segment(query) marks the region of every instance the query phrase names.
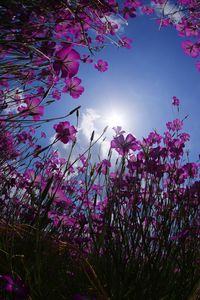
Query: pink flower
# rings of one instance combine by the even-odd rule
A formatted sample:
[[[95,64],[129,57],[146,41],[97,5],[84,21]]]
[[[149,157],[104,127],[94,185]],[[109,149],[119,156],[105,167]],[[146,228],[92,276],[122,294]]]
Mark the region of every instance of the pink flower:
[[[153,13],[154,13],[154,9],[151,7],[147,6],[143,6],[141,9],[141,10],[144,14],[149,15]]]
[[[196,63],[196,67],[199,72],[200,72],[200,61],[197,61]]]
[[[24,116],[29,115],[31,115],[35,121],[40,120],[40,118],[44,113],[44,107],[40,105],[41,100],[38,98],[27,97],[24,101],[27,105],[27,107],[22,107],[24,106],[19,107],[18,110],[20,112],[24,112],[23,114]]]
[[[109,160],[105,159],[103,160],[99,163],[97,165],[97,172],[101,173],[105,175],[106,175],[108,171],[111,166],[111,164]]]
[[[123,131],[121,126],[119,126],[111,128],[115,131],[116,136],[121,135],[123,135],[125,133],[124,129]]]
[[[28,288],[21,279],[22,278],[16,277],[18,278],[14,278],[10,275],[0,275],[0,280],[4,282],[4,290],[10,294],[12,294],[12,299],[27,299],[29,290]]]
[[[54,63],[53,64],[53,68],[58,76],[61,71],[61,77],[63,78],[68,77],[70,78],[77,74],[79,68],[79,64],[78,59],[79,61],[80,57],[79,53],[70,47],[64,47],[56,53],[56,59]]]
[[[58,90],[54,90],[52,93],[52,97],[57,100],[60,100],[61,98],[61,92]]]
[[[141,6],[141,2],[138,0],[126,0],[124,5],[126,6],[130,6],[132,8],[137,8]]]
[[[138,147],[136,139],[132,134],[128,134],[126,138],[125,139],[123,135],[116,136],[111,142],[111,148],[114,148],[119,154],[123,155],[123,156],[128,154],[129,150],[137,150],[138,148]]]
[[[199,55],[199,49],[197,45],[188,40],[183,42],[182,43],[182,47],[185,53],[195,58],[196,57]]]
[[[97,43],[104,43],[104,37],[101,35],[97,35],[95,39]]]
[[[162,27],[166,27],[172,24],[172,23],[171,19],[157,19],[156,21],[159,26]]]
[[[83,63],[92,63],[93,61],[94,60],[90,58],[90,55],[87,55],[85,53],[81,59]]]
[[[189,5],[191,2],[191,0],[179,0],[179,3],[184,6],[187,5]]]
[[[99,61],[95,64],[95,67],[98,71],[103,72],[107,71],[108,67],[108,63],[107,62],[100,59],[101,60],[97,60]]]
[[[183,123],[183,121],[179,119],[176,119],[171,122],[167,122],[166,125],[168,129],[169,130],[176,131],[177,129],[177,131],[182,129]]]
[[[184,20],[183,20],[176,25],[176,29],[178,32],[180,36],[185,36],[186,34],[186,30],[187,22]]]
[[[41,138],[46,138],[46,136],[45,132],[41,132]]]
[[[126,49],[131,49],[133,47],[131,46],[132,40],[126,37],[124,37],[120,40],[119,41],[119,45],[121,45],[123,47],[128,48]]]
[[[66,79],[65,80],[66,85],[63,89],[63,92],[69,92],[72,97],[75,98],[79,98],[80,96],[84,91],[84,87],[80,86],[81,81],[82,80],[77,77],[72,78]]]
[[[76,140],[76,136],[75,135],[77,131],[74,127],[75,126],[71,126],[69,122],[65,121],[67,122],[61,122],[58,124],[56,124],[53,126],[55,130],[57,133],[56,137],[57,139],[62,141],[65,145],[66,144],[71,141],[75,141]]]
[[[192,36],[198,36],[199,32],[198,27],[197,25],[188,25],[185,30],[185,32],[187,37]]]
[[[134,7],[128,8],[130,7],[124,7],[123,12],[122,10],[124,19],[128,20],[129,17],[134,18],[132,17],[136,17],[136,9]]]
[[[180,104],[180,100],[175,96],[173,96],[172,99],[172,105],[175,106],[179,107]]]

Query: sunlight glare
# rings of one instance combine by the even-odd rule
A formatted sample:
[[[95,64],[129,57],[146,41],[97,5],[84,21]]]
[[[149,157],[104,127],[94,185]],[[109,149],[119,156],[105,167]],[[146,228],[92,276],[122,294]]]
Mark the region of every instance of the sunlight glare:
[[[126,125],[125,122],[124,116],[119,112],[115,111],[112,111],[106,115],[105,118],[104,123],[105,121],[106,126],[112,127],[121,126],[122,126],[122,127]]]

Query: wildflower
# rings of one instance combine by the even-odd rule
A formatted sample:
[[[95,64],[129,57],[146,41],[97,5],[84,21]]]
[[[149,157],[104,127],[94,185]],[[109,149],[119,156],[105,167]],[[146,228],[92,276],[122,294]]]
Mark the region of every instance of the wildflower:
[[[41,100],[39,98],[33,97],[29,96],[31,97],[25,97],[27,98],[23,101],[26,103],[27,107],[22,106],[18,108],[18,111],[23,113],[21,114],[25,116],[27,115],[31,115],[34,121],[40,120],[40,118],[44,113],[44,107],[40,105]]]
[[[70,141],[75,141],[76,138],[75,135],[77,131],[74,127],[75,126],[71,126],[70,123],[66,121],[67,122],[60,122],[59,124],[55,124],[54,127],[54,128],[57,133],[56,137],[57,139],[62,141],[65,145],[66,144]]]
[[[98,71],[103,72],[107,71],[108,67],[108,63],[107,62],[100,59],[101,60],[97,60],[99,61],[95,64],[95,67]]]
[[[176,131],[177,129],[177,131],[182,129],[183,123],[183,121],[179,119],[176,119],[171,122],[167,122],[166,125],[168,129],[169,130]]]
[[[116,136],[111,142],[111,148],[114,148],[119,154],[123,155],[123,156],[128,154],[129,150],[134,150],[138,149],[138,144],[137,146],[136,138],[132,135],[130,134],[129,133],[125,139],[123,135]]]
[[[90,58],[90,55],[87,55],[85,53],[81,59],[83,63],[92,63],[93,61],[94,60]]]
[[[197,61],[196,63],[196,67],[199,72],[200,72],[200,61]]]
[[[81,81],[82,80],[77,77],[72,77],[74,78],[69,78],[65,79],[66,86],[63,88],[63,92],[69,92],[70,95],[74,98],[79,98],[82,93],[84,92],[84,87],[82,86],[80,86]]]
[[[57,100],[60,100],[61,98],[61,92],[58,90],[54,90],[52,93],[52,97]]]
[[[141,9],[141,10],[144,14],[149,15],[153,13],[154,13],[154,9],[151,7],[147,6],[143,6]]]
[[[0,281],[1,279],[4,283],[4,290],[9,293],[12,294],[14,300],[15,299],[27,299],[28,295],[28,289],[27,287],[20,278],[15,278],[15,280],[12,276],[8,275],[0,275]]]
[[[175,106],[179,107],[180,104],[180,100],[175,96],[173,96],[172,99],[172,105]]]
[[[193,57],[194,58],[198,56],[199,54],[199,49],[197,45],[188,40],[187,41],[183,41],[182,43],[182,47],[185,53]]]
[[[61,77],[64,78],[68,77],[70,78],[77,74],[79,68],[79,64],[78,59],[79,61],[80,57],[79,53],[70,47],[65,47],[56,52],[56,59],[53,65],[53,68],[58,76],[61,71]]]
[[[124,37],[120,40],[119,41],[119,45],[121,45],[123,47],[128,48],[126,49],[131,49],[133,47],[131,46],[132,40],[126,37]]]

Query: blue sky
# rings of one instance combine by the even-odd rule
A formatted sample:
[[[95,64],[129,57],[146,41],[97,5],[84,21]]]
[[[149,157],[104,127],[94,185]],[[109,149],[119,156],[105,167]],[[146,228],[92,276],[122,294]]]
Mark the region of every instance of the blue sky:
[[[82,78],[85,89],[84,93],[79,99],[75,100],[68,95],[63,95],[62,100],[55,103],[48,109],[48,113],[52,116],[65,114],[77,106],[81,104],[81,112],[79,125],[82,128],[80,132],[80,149],[87,144],[87,139],[90,131],[95,130],[98,136],[105,126],[110,114],[114,113],[119,115],[119,123],[122,116],[125,131],[133,133],[137,138],[145,137],[153,128],[162,134],[165,129],[165,123],[177,117],[177,114],[171,105],[171,98],[175,95],[181,100],[181,104],[179,117],[183,119],[186,115],[190,115],[185,122],[185,131],[191,134],[191,141],[188,145],[190,152],[190,158],[196,161],[198,157],[200,145],[199,119],[200,109],[200,103],[199,99],[200,93],[200,75],[196,69],[194,59],[184,54],[181,48],[181,43],[184,38],[179,37],[175,29],[167,27],[159,30],[158,26],[153,17],[139,16],[130,20],[128,26],[124,25],[120,33],[121,36],[127,36],[133,40],[133,45],[131,50],[119,48],[113,45],[110,45],[94,56],[94,62],[101,58],[109,62],[109,70],[104,73],[100,73],[91,65],[82,64],[80,68],[78,76]],[[111,130],[108,134],[108,141],[111,135]],[[70,121],[75,123],[73,116]]]

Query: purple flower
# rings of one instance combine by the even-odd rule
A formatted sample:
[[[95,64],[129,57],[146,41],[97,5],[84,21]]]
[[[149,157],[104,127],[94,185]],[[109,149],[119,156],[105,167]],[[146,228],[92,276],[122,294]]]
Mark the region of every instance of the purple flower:
[[[196,63],[196,67],[199,72],[200,72],[200,61],[197,61]]]
[[[12,276],[8,275],[0,275],[0,280],[4,281],[4,290],[9,293],[12,294],[13,298],[14,299],[18,299],[22,300],[23,299],[27,299],[28,295],[28,289],[27,287],[20,278],[15,278],[15,280]]]
[[[132,135],[130,134],[129,133],[125,139],[123,135],[116,136],[111,142],[111,148],[114,148],[119,154],[123,155],[123,156],[128,154],[129,150],[135,150],[139,149],[139,147],[137,143],[136,138]]]
[[[88,55],[84,54],[82,58],[81,57],[82,62],[87,63],[92,63],[93,61],[94,60],[90,58],[90,55]]]
[[[65,121],[67,122],[60,122],[59,124],[55,124],[54,127],[57,133],[56,138],[60,140],[65,144],[66,144],[70,141],[75,141],[76,137],[75,135],[77,131],[74,127],[75,126],[71,126],[69,122]]]
[[[172,99],[172,105],[175,106],[179,107],[180,104],[180,100],[175,96],[173,96]]]
[[[116,127],[111,128],[115,131],[116,136],[119,135],[121,135],[125,133],[125,131],[121,129],[123,128],[120,126],[118,126]]]
[[[40,106],[41,100],[38,98],[29,96],[23,101],[26,103],[27,107],[22,106],[18,108],[18,111],[22,113],[23,116],[31,115],[34,121],[36,121],[40,120],[40,117],[43,116],[44,112],[44,107],[42,106]]]
[[[183,121],[179,119],[176,119],[171,122],[167,122],[166,125],[168,129],[169,130],[176,131],[177,129],[177,131],[181,130],[183,125]]]
[[[133,47],[131,46],[132,40],[126,37],[124,37],[120,40],[119,41],[119,45],[121,45],[123,47],[128,48],[126,49],[131,49]]]
[[[54,63],[53,64],[53,68],[58,76],[61,71],[61,77],[64,78],[68,77],[70,78],[77,74],[79,67],[79,61],[80,57],[79,53],[70,47],[64,47],[56,53],[56,59]]]
[[[124,19],[128,20],[130,16],[132,18],[135,17],[136,17],[136,9],[133,7],[124,7],[123,12],[122,10]]]
[[[154,9],[152,7],[148,6],[143,6],[141,9],[141,10],[144,14],[149,15],[154,13]]]
[[[98,71],[103,72],[107,71],[108,67],[108,63],[107,62],[100,59],[101,60],[97,60],[99,61],[95,64],[95,67]]]
[[[58,90],[54,90],[52,93],[52,97],[57,100],[60,100],[61,98],[61,92]]]
[[[79,98],[80,96],[84,91],[84,87],[80,86],[81,81],[82,80],[77,77],[73,77],[75,78],[69,78],[65,79],[66,86],[64,87],[62,91],[65,92],[69,92],[70,95],[74,98]]]
[[[199,54],[199,46],[198,48],[197,44],[195,44],[188,40],[182,42],[182,47],[185,53],[193,57],[194,58],[198,56]]]

